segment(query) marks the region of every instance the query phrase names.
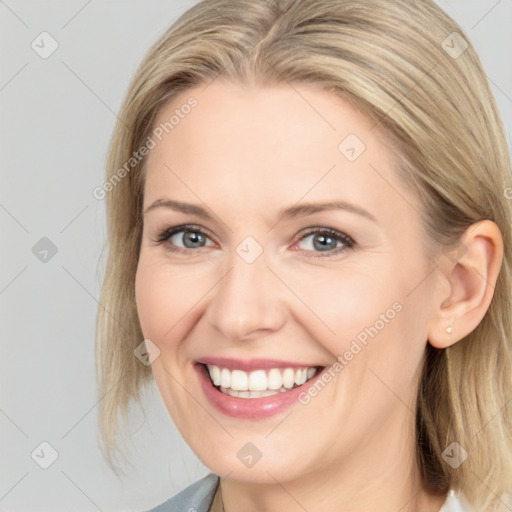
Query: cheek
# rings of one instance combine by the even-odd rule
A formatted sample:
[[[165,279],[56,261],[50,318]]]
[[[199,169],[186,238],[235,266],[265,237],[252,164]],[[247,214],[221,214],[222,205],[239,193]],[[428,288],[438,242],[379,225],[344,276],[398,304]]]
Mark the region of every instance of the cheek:
[[[135,279],[135,294],[139,319],[144,336],[159,344],[164,339],[168,338],[173,328],[184,313],[183,309],[184,303],[188,303],[187,296],[191,293],[189,287],[179,285],[179,280],[172,276],[168,268],[153,263],[149,264],[145,257],[141,255]]]
[[[381,277],[386,273],[366,272],[362,269],[346,268],[340,271],[323,269],[323,275],[315,271],[315,275],[303,273],[300,281],[296,280],[295,293],[308,305],[309,311],[308,316],[310,325],[318,325],[317,333],[323,332],[319,339],[332,339],[330,343],[332,350],[339,354],[341,350],[347,349],[346,342],[359,337],[363,341],[365,329],[377,323],[377,327],[380,331],[383,326],[383,320],[393,320],[396,316],[396,310],[399,306],[392,307],[403,294],[396,282],[391,279],[387,281]],[[389,321],[384,324],[388,326]]]
[[[140,325],[145,338],[151,339],[160,349],[163,355],[173,356],[177,347],[186,351],[186,346],[179,344],[199,320],[204,308],[205,298],[218,279],[218,272],[207,265],[200,269],[189,267],[169,264],[165,257],[157,256],[147,253],[143,250],[140,257],[135,280],[135,294]],[[173,364],[170,357],[167,364]]]
[[[408,269],[390,266],[384,269],[346,269],[338,273],[331,271],[326,279],[317,274],[314,280],[310,273],[307,279],[296,281],[295,293],[307,303],[309,311],[300,321],[312,327],[310,331],[317,341],[323,344],[325,349],[341,362],[353,377],[361,372],[360,379],[369,367],[394,387],[399,388],[413,379],[426,343],[426,314],[423,299],[424,289],[410,294],[412,287]]]

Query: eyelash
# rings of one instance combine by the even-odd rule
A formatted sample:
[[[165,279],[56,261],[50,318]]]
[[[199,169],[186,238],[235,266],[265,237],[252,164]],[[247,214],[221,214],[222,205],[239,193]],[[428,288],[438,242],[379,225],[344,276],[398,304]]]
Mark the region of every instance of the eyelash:
[[[333,238],[338,241],[342,242],[343,246],[327,251],[323,254],[319,251],[311,251],[305,250],[307,257],[319,258],[326,257],[332,257],[354,247],[356,243],[351,237],[346,234],[330,228],[322,228],[319,227],[310,229],[301,236],[298,241],[298,243],[312,234],[320,233]],[[159,245],[166,243],[174,234],[181,232],[187,232],[200,233],[209,238],[208,232],[199,226],[195,225],[181,225],[163,230],[153,242]],[[166,248],[169,252],[178,253],[187,253],[196,249],[183,249],[167,244]]]

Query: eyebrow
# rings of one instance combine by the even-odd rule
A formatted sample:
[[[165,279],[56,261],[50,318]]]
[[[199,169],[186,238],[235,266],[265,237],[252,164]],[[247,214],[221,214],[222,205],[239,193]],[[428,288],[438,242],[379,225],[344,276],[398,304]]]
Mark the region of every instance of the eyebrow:
[[[282,209],[278,215],[278,222],[285,220],[308,215],[328,210],[344,210],[361,216],[376,223],[379,221],[368,211],[354,204],[345,201],[338,200],[318,203],[306,203],[298,204]],[[186,203],[164,198],[159,198],[144,210],[144,215],[153,210],[162,207],[171,209],[182,213],[194,215],[203,219],[213,221],[214,216],[201,206],[190,203]]]

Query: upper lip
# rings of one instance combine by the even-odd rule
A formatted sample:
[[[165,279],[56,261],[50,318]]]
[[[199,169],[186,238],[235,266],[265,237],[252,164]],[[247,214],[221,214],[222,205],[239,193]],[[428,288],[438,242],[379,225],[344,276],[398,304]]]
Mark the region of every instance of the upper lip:
[[[315,364],[273,359],[259,359],[255,358],[251,359],[240,359],[217,357],[203,357],[195,361],[197,363],[216,366],[232,370],[236,369],[244,371],[249,371],[261,369],[266,370],[274,368],[300,368],[319,367],[320,365]]]

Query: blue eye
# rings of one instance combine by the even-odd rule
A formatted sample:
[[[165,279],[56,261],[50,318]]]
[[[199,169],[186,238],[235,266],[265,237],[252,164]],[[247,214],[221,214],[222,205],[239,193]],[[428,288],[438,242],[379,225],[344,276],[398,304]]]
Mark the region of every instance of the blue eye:
[[[311,230],[300,238],[299,243],[310,238],[308,245],[310,250],[306,249],[307,256],[312,257],[327,257],[339,254],[341,252],[354,247],[355,243],[353,239],[344,233],[328,228],[317,228]],[[323,254],[313,254],[316,253],[325,253]]]
[[[309,238],[308,248],[301,250],[309,257],[327,257],[337,255],[342,252],[355,246],[354,240],[346,234],[330,228],[318,228],[311,229],[300,238],[296,244],[303,242]],[[165,244],[168,251],[186,253],[190,250],[199,249],[214,245],[211,241],[206,230],[197,225],[182,225],[163,230],[154,242],[158,244]]]
[[[167,249],[171,251],[171,252],[189,249],[195,249],[205,247],[208,239],[207,233],[203,229],[198,226],[177,226],[163,231],[155,242],[160,244],[169,241]],[[181,247],[177,244],[180,240],[184,247]]]

